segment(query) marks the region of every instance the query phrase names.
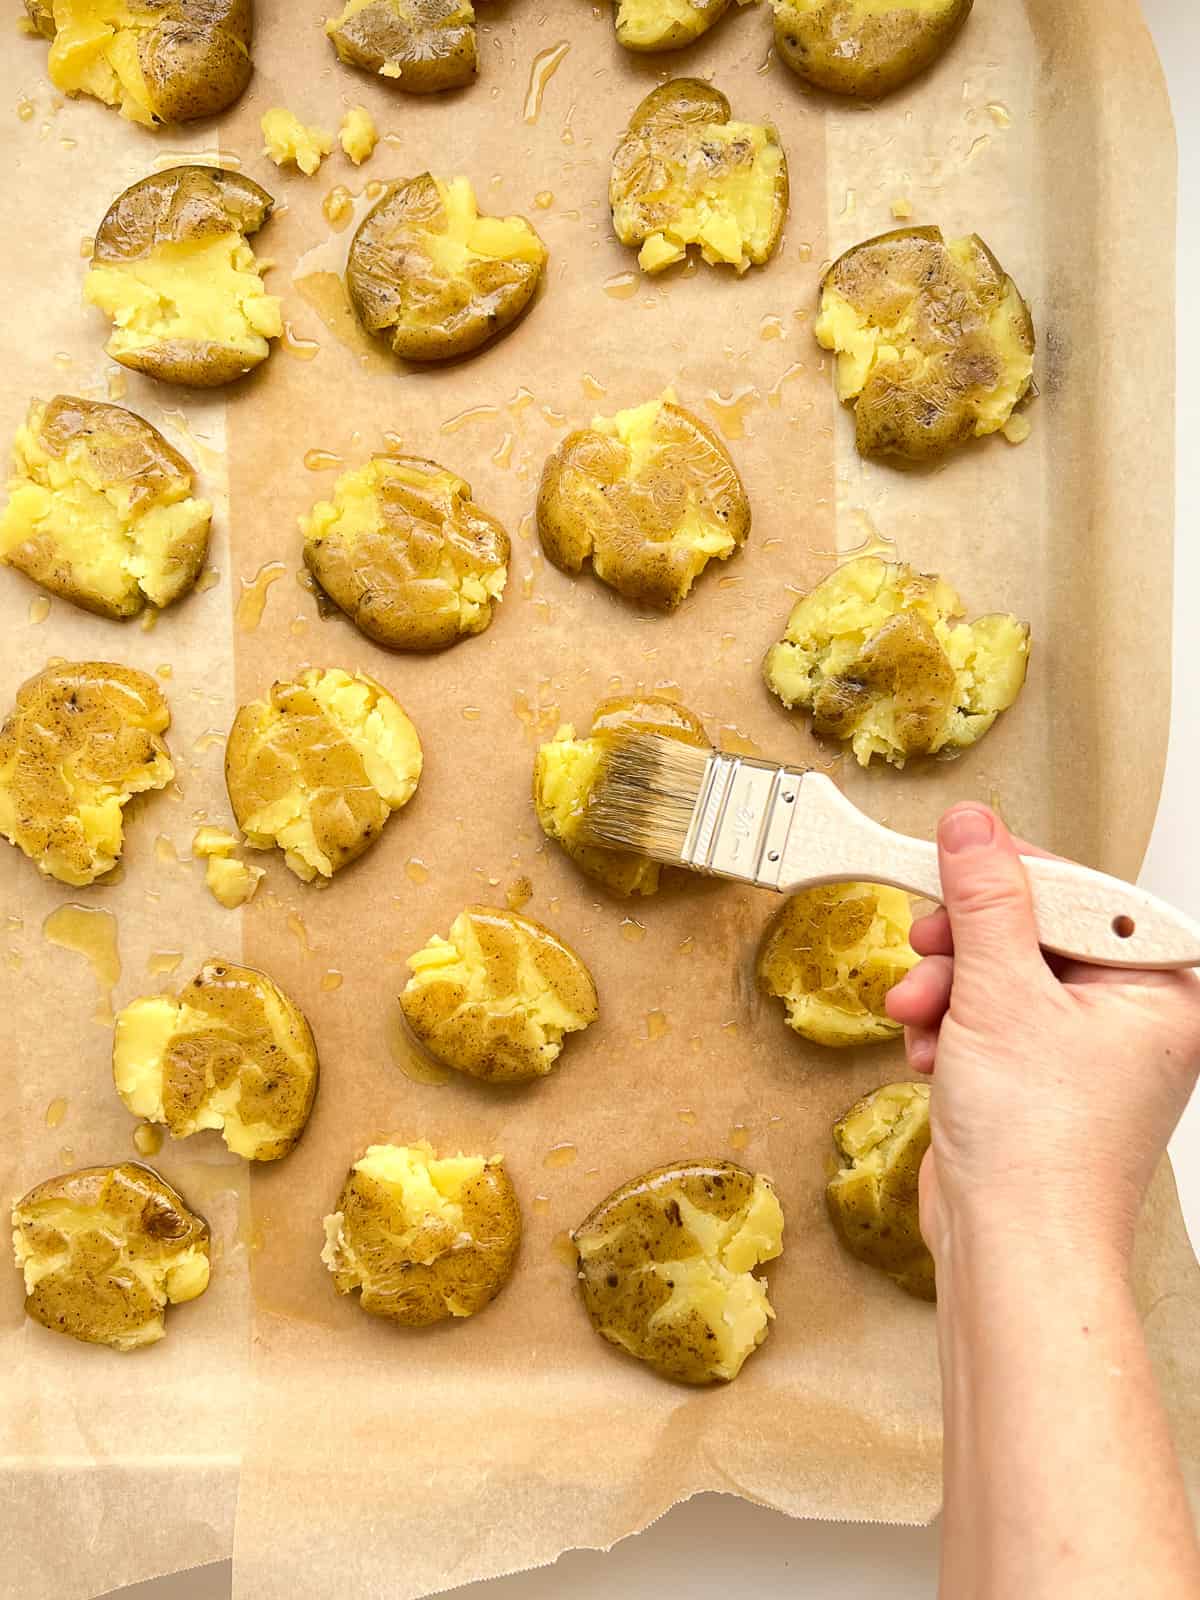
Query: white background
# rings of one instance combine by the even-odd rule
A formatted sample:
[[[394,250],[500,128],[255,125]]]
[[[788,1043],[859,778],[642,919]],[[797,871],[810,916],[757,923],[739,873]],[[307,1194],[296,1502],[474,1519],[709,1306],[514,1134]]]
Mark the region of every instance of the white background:
[[[752,1593],[760,1600],[822,1600],[835,1590],[842,1600],[922,1600],[936,1593],[937,1530],[797,1523],[729,1497],[704,1495],[678,1508],[641,1535],[625,1541],[610,1553],[572,1552],[548,1569],[453,1591],[462,1600],[546,1600],[568,1594],[575,1600],[619,1594],[633,1600],[669,1591],[684,1600]],[[1200,16],[1195,0],[1142,0],[1168,76],[1177,124],[1180,160],[1178,284],[1178,437],[1175,640],[1172,734],[1166,780],[1157,822],[1141,882],[1200,917],[1200,856],[1193,839],[1200,774],[1195,708],[1200,702],[1200,637],[1191,611],[1200,588],[1200,397],[1192,363],[1200,364],[1200,296],[1192,291],[1200,260]],[[1172,1149],[1184,1210],[1194,1242],[1200,1247],[1200,1095],[1180,1126]],[[223,1563],[120,1591],[126,1600],[229,1600],[230,1567]],[[1135,336],[1154,339],[1156,330],[1143,327]]]

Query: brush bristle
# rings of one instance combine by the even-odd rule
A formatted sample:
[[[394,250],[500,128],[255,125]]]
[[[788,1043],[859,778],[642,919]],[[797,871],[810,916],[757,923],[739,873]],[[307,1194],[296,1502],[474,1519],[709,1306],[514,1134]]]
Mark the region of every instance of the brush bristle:
[[[663,862],[681,862],[693,814],[702,790],[711,752],[664,736],[635,734],[613,740],[580,822],[579,837],[586,842],[635,852]]]

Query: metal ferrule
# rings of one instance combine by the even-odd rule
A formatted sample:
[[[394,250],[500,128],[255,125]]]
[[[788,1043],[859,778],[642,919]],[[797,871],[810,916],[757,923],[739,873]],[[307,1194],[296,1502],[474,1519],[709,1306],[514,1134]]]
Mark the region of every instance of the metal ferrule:
[[[709,759],[683,853],[684,862],[709,874],[734,878],[778,890],[803,773],[750,758],[716,755]]]

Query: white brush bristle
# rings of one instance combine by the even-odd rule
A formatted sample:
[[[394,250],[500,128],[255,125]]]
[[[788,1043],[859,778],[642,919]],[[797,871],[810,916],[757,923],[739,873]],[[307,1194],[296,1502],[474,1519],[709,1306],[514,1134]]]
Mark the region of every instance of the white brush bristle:
[[[692,818],[703,787],[711,751],[662,736],[637,734],[614,739],[580,822],[579,837],[588,843],[632,851],[663,862],[681,862]]]

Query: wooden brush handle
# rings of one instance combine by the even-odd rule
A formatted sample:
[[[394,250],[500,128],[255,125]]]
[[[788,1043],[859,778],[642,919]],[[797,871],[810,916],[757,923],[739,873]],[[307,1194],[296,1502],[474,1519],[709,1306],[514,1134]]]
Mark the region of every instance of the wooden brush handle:
[[[1040,943],[1046,950],[1081,961],[1134,969],[1162,969],[1200,966],[1200,925],[1135,885],[1066,860],[1028,856],[1022,858],[1030,878]],[[860,812],[823,774],[808,772],[800,780],[795,816],[783,853],[780,887],[787,891],[824,882],[859,880],[889,884],[940,903],[942,897],[936,845],[887,829]]]

